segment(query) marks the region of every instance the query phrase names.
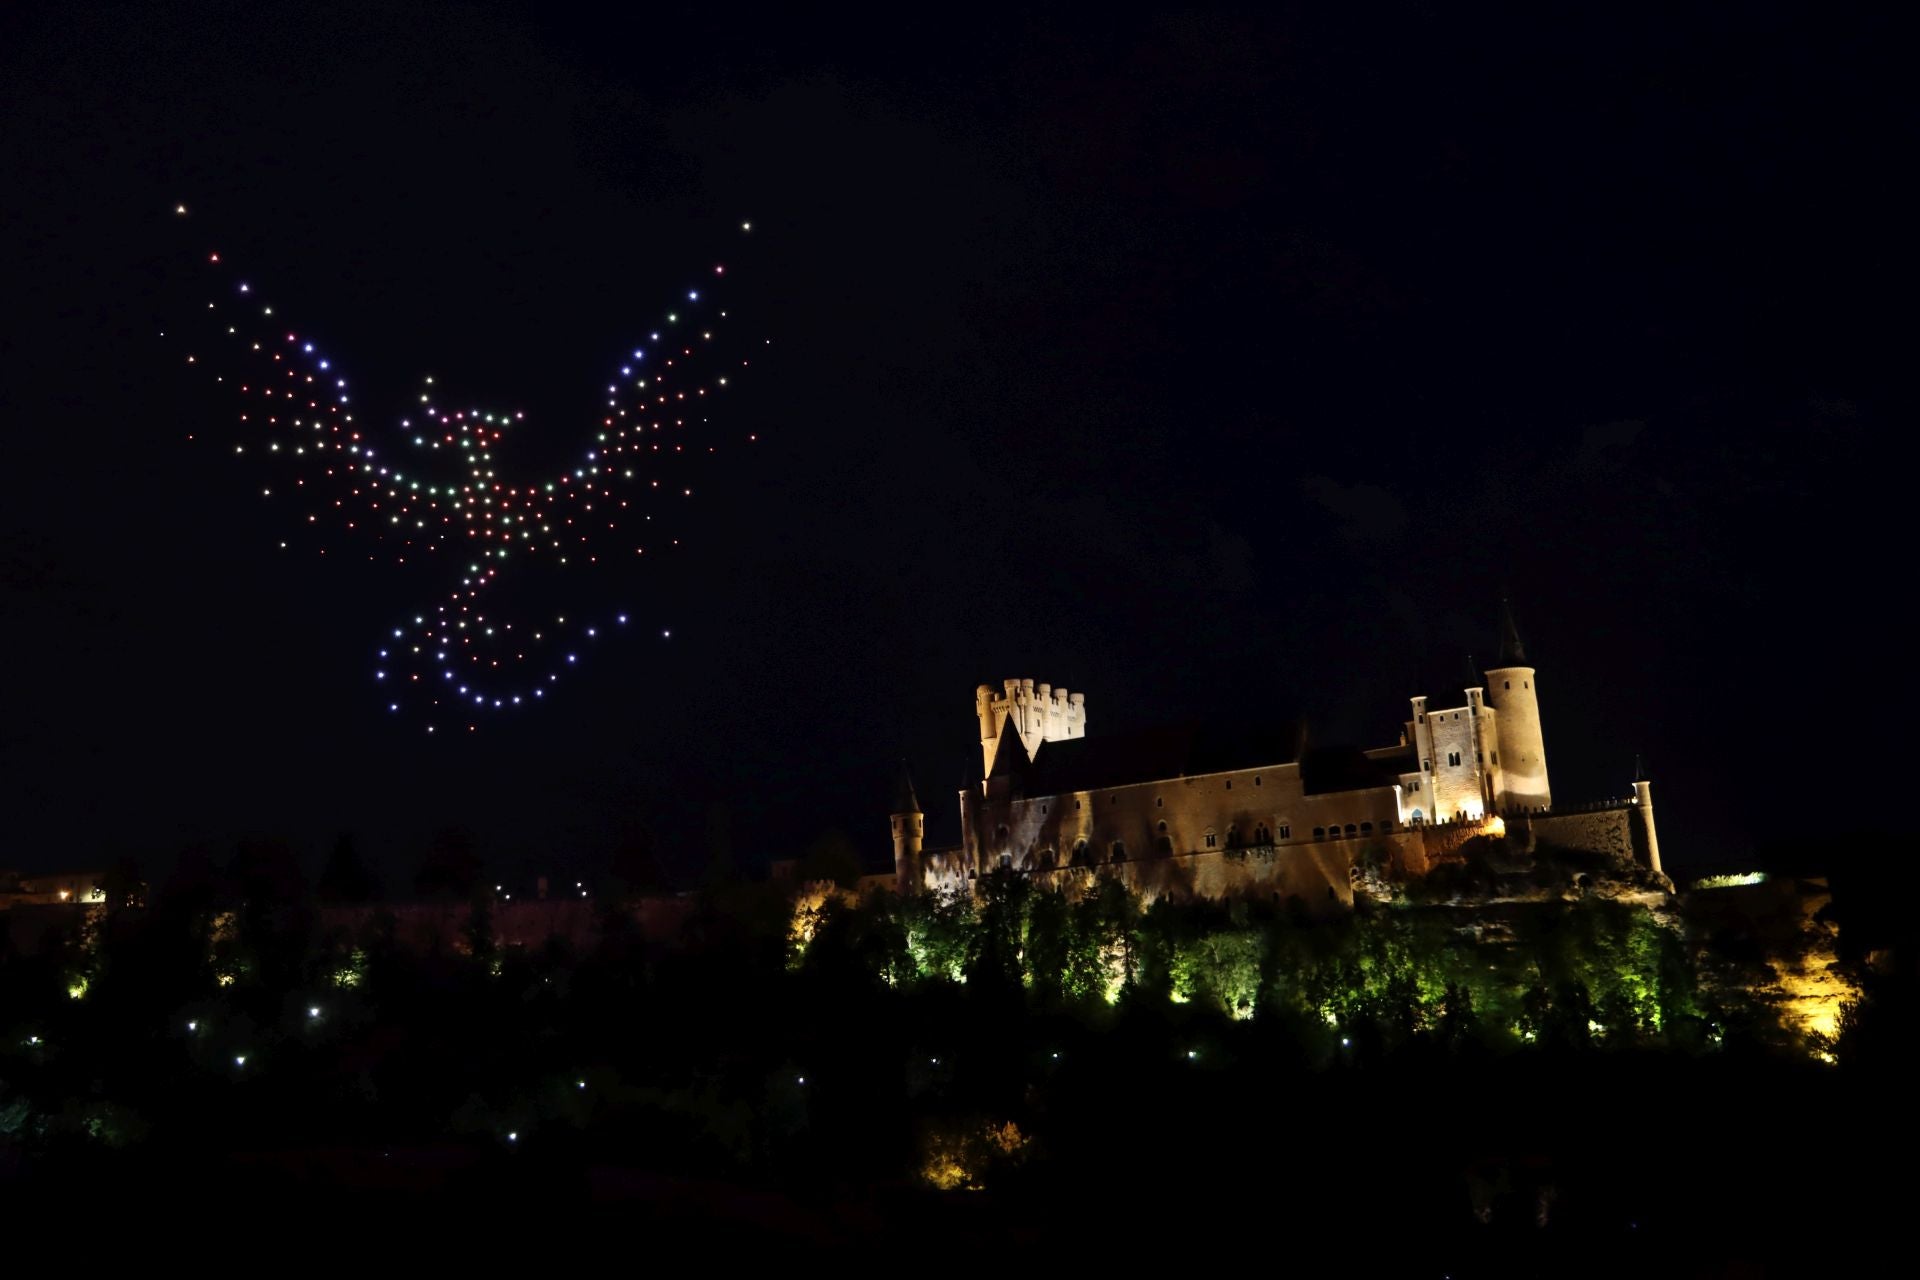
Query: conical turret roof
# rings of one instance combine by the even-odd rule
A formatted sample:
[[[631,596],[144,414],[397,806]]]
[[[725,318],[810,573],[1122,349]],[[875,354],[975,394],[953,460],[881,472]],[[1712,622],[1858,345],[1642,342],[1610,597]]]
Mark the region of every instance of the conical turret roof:
[[[1500,668],[1529,666],[1525,648],[1517,629],[1509,600],[1503,598],[1501,605],[1501,617],[1499,663]]]
[[[900,766],[892,812],[896,814],[918,814],[922,813],[906,761],[903,759]]]

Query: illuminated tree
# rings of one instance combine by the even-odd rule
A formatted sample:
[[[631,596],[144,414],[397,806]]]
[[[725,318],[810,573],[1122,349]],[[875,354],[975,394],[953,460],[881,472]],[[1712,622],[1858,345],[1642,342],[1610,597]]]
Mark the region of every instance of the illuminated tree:
[[[343,833],[336,841],[323,868],[316,887],[316,896],[325,903],[362,904],[372,901],[379,896],[379,884],[373,873],[360,856],[350,834]]]

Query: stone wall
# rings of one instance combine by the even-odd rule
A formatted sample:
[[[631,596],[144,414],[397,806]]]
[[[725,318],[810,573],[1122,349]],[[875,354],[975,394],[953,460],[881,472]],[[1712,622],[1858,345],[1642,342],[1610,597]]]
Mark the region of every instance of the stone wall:
[[[1619,806],[1584,812],[1566,812],[1516,816],[1506,819],[1509,837],[1518,841],[1520,849],[1530,853],[1541,843],[1602,855],[1624,862],[1634,861],[1633,812],[1632,806]]]
[[[1121,843],[1128,864],[1225,852],[1234,847],[1269,843],[1287,849],[1316,843],[1315,832],[1353,827],[1355,836],[1385,834],[1401,829],[1398,793],[1392,786],[1323,794],[1306,794],[1297,764],[1186,777],[1031,799],[980,799],[973,820],[964,824],[978,847],[978,867],[988,870],[1003,863],[1032,872],[1070,864],[1080,841],[1086,841],[1086,857],[1096,865],[1113,862],[1114,843]]]

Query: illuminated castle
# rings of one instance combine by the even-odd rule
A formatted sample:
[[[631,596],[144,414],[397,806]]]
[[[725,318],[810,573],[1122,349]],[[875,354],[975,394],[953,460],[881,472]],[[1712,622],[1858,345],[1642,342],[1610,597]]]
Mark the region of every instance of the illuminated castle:
[[[1312,749],[1297,722],[1231,729],[1215,724],[1160,729],[1105,739],[1088,733],[1086,695],[1026,679],[976,689],[975,705],[982,750],[982,780],[959,793],[962,839],[958,847],[924,848],[924,815],[904,770],[892,815],[895,887],[906,893],[965,885],[993,867],[1009,867],[1060,884],[1116,874],[1144,893],[1216,897],[1253,893],[1348,904],[1369,870],[1416,877],[1475,837],[1492,836],[1525,853],[1542,841],[1662,870],[1648,783],[1636,780],[1633,794],[1568,810],[1553,806],[1535,674],[1511,617],[1504,611],[1499,662],[1456,704],[1436,708],[1425,695],[1414,696],[1397,745],[1367,749]]]

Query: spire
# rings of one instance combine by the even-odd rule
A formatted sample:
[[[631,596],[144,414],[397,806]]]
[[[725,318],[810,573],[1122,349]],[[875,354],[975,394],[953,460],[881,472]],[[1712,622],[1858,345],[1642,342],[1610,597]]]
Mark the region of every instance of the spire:
[[[1024,771],[1030,763],[1022,738],[1009,713],[1003,717],[993,762],[988,777],[1010,776]]]
[[[1501,604],[1501,639],[1499,661],[1501,667],[1520,667],[1529,665],[1524,645],[1517,630],[1511,609],[1510,600],[1503,598]]]
[[[901,761],[892,813],[897,814],[922,814],[921,810],[906,761]]]

